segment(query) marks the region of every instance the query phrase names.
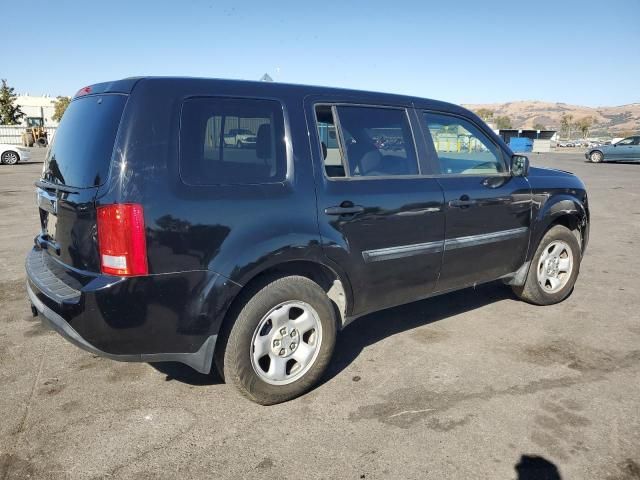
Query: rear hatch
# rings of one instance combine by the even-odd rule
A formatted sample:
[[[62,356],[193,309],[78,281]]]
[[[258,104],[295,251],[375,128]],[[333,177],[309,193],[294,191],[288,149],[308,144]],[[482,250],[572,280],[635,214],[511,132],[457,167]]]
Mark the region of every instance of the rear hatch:
[[[100,272],[100,263],[97,244],[96,209],[95,200],[99,187],[105,184],[109,175],[115,140],[128,96],[121,93],[86,94],[75,98],[66,110],[46,157],[42,177],[36,184],[38,205],[42,230],[36,241],[50,256],[71,267],[85,271]],[[88,93],[92,91],[90,86],[78,93]]]

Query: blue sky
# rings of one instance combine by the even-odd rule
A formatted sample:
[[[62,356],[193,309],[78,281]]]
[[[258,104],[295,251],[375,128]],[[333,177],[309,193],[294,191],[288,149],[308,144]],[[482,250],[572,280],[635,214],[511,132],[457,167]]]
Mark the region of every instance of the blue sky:
[[[29,1],[29,11],[41,13],[25,17],[22,2],[10,1],[3,6],[3,18],[15,21],[14,35],[3,35],[0,75],[20,92],[72,95],[80,86],[135,75],[172,75],[256,79],[267,71],[276,81],[366,89],[415,95],[460,103],[482,103],[532,99],[590,105],[617,105],[640,102],[640,0],[577,1],[573,0],[507,1],[456,0],[426,1],[251,1],[180,0],[170,1]]]

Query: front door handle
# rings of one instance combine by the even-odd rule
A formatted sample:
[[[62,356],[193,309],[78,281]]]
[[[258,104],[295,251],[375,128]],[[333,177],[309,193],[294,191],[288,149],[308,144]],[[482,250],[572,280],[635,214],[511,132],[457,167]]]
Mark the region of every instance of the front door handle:
[[[325,208],[324,212],[328,215],[351,215],[364,212],[365,210],[363,206],[361,206],[350,204],[344,204],[348,202],[343,202],[343,204],[339,206],[334,206]]]

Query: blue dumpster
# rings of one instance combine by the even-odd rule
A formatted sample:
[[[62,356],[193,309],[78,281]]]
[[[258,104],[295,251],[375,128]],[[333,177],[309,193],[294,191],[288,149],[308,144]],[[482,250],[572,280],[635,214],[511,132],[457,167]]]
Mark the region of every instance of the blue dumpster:
[[[509,146],[513,152],[531,152],[533,147],[533,139],[528,138],[524,137],[512,137],[509,141]]]

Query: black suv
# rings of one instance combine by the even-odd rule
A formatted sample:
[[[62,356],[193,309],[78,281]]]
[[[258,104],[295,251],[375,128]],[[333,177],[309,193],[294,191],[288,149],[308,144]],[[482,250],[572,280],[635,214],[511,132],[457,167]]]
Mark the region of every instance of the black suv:
[[[214,362],[222,376],[255,402],[271,404],[291,399],[314,386],[329,363],[338,330],[367,313],[500,278],[523,300],[543,306],[561,301],[572,291],[590,232],[586,188],[578,178],[566,172],[529,167],[527,158],[515,155],[479,118],[461,107],[432,100],[376,93],[272,83],[180,78],[135,78],[85,87],[78,92],[65,113],[36,188],[42,230],[26,260],[31,309],[74,344],[96,354],[123,361],[177,361],[208,373]],[[238,132],[249,132],[256,137],[238,147]]]

